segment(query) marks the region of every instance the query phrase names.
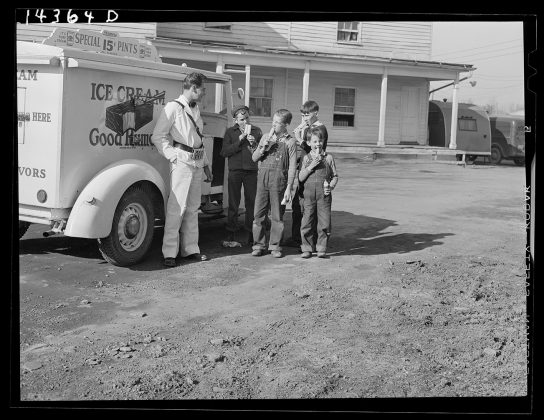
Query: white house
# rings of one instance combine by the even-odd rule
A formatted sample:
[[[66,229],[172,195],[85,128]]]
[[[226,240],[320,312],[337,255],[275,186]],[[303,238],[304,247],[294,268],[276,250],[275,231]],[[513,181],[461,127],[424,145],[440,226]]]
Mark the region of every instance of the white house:
[[[314,100],[320,105],[319,117],[329,130],[329,144],[378,146],[407,144],[428,145],[428,129],[429,82],[439,80],[454,81],[452,120],[457,120],[457,89],[461,74],[475,70],[472,65],[431,61],[432,22],[368,21],[337,22],[333,21],[295,21],[291,22],[175,22],[94,24],[93,30],[105,29],[117,32],[122,36],[148,39],[156,48],[163,62],[172,63],[230,74],[233,79],[233,93],[240,87],[246,92],[243,102],[250,107],[253,122],[267,131],[275,109],[288,108],[294,115],[292,127],[298,126],[300,105],[308,99]],[[89,29],[88,25],[17,24],[17,39],[41,42],[58,26]],[[216,96],[223,92],[209,92],[204,108],[213,106]],[[456,149],[456,129],[451,132],[450,149]],[[243,100],[234,96],[235,103]]]

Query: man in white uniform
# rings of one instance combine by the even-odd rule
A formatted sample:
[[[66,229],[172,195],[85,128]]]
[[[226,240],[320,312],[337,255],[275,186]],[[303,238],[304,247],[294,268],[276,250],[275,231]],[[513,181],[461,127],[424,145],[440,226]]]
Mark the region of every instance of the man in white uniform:
[[[162,155],[170,161],[170,191],[167,204],[162,251],[164,258],[164,265],[168,267],[174,267],[176,263],[175,259],[179,251],[181,256],[202,261],[208,260],[206,256],[200,253],[198,242],[199,235],[198,226],[198,210],[201,204],[201,184],[203,171],[206,175],[205,182],[212,182],[212,176],[202,140],[203,123],[198,105],[205,94],[204,80],[205,76],[199,73],[189,73],[183,83],[183,92],[178,99],[166,104],[157,121],[152,137],[152,141]]]

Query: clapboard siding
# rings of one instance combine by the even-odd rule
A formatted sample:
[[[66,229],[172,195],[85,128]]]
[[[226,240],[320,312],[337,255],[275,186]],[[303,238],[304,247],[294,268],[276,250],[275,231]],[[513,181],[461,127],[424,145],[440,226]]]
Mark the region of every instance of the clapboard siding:
[[[309,99],[316,101],[320,105],[319,118],[327,127],[331,144],[337,142],[359,144],[376,144],[378,139],[381,80],[381,76],[347,73],[335,73],[316,71],[310,71]],[[420,113],[418,128],[418,143],[426,144],[427,135],[428,89],[428,83],[423,79],[417,79],[401,77],[389,77],[386,112],[385,139],[386,144],[399,144],[402,140],[401,113],[401,90],[403,86],[413,86],[419,88],[420,95],[419,99]],[[355,116],[355,128],[333,128],[334,87],[351,87],[356,89]],[[303,72],[299,70],[289,70],[287,107],[294,115],[290,130],[300,123],[300,115],[299,111],[302,101],[302,82]]]
[[[264,47],[288,48],[297,50],[354,55],[376,55],[380,56],[400,55],[406,58],[430,59],[432,22],[362,22],[362,44],[337,43],[337,22],[333,21],[318,22],[312,21],[295,21],[293,22],[233,22],[231,32],[204,29],[204,22],[117,23],[91,25],[93,30],[107,30],[118,32],[120,36],[137,38],[156,37],[213,42],[223,42]],[[79,29],[90,29],[88,24],[16,24],[17,40],[40,42],[49,36],[55,27],[61,27]]]
[[[329,22],[292,22],[291,35],[291,43],[293,48],[297,49],[333,53],[338,53],[364,55],[388,55],[392,53],[404,53],[414,58],[423,59],[430,59],[431,49],[432,22],[362,22],[362,44],[349,44],[336,42],[337,36],[337,22],[327,21]]]
[[[348,73],[335,73],[316,71],[310,71],[309,99],[315,100],[320,105],[319,118],[327,127],[331,144],[337,142],[362,143],[376,143],[378,136],[379,107],[381,78],[379,76]],[[333,126],[334,87],[348,87],[355,88],[355,128],[337,128]]]
[[[157,36],[176,39],[224,42],[249,45],[253,46],[290,48],[296,50],[357,55],[391,55],[391,53],[401,53],[417,59],[430,59],[432,22],[362,22],[362,44],[346,44],[337,42],[337,21],[293,21],[291,22],[232,22],[232,31],[205,30],[203,22],[161,22],[157,24]]]
[[[142,39],[156,36],[156,23],[121,23],[95,24],[91,25],[84,23],[80,24],[76,23],[72,24],[65,23],[53,24],[21,24],[17,23],[16,28],[16,39],[22,41],[41,42],[50,36],[56,27],[75,29],[81,29],[97,31],[106,30],[119,33],[120,37],[128,37]]]
[[[244,44],[257,46],[288,47],[289,22],[232,22],[232,31],[225,31],[204,29],[204,22],[159,22],[157,25],[157,36],[176,39],[187,39],[205,41],[225,42],[239,44]]]

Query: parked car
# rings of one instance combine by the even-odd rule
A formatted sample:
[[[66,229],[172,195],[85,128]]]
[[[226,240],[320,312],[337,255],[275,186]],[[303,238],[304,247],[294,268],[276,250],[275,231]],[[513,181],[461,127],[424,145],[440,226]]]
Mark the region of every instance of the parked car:
[[[490,161],[494,164],[498,164],[504,159],[513,160],[515,164],[521,166],[525,164],[525,145],[524,130],[525,122],[523,116],[505,115],[492,115],[490,119],[492,137],[491,154]]]

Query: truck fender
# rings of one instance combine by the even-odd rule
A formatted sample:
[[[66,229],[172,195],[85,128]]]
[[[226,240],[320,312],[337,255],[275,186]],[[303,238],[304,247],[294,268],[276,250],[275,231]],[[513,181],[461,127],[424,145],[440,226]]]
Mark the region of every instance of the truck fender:
[[[156,185],[162,194],[163,200],[167,200],[167,192],[165,183],[159,172],[154,167],[147,163],[136,159],[126,159],[109,165],[96,174],[79,195],[70,213],[64,233],[67,236],[87,238],[103,238],[108,236],[111,231],[114,214],[119,201],[127,189],[132,185],[140,181],[149,181]]]

